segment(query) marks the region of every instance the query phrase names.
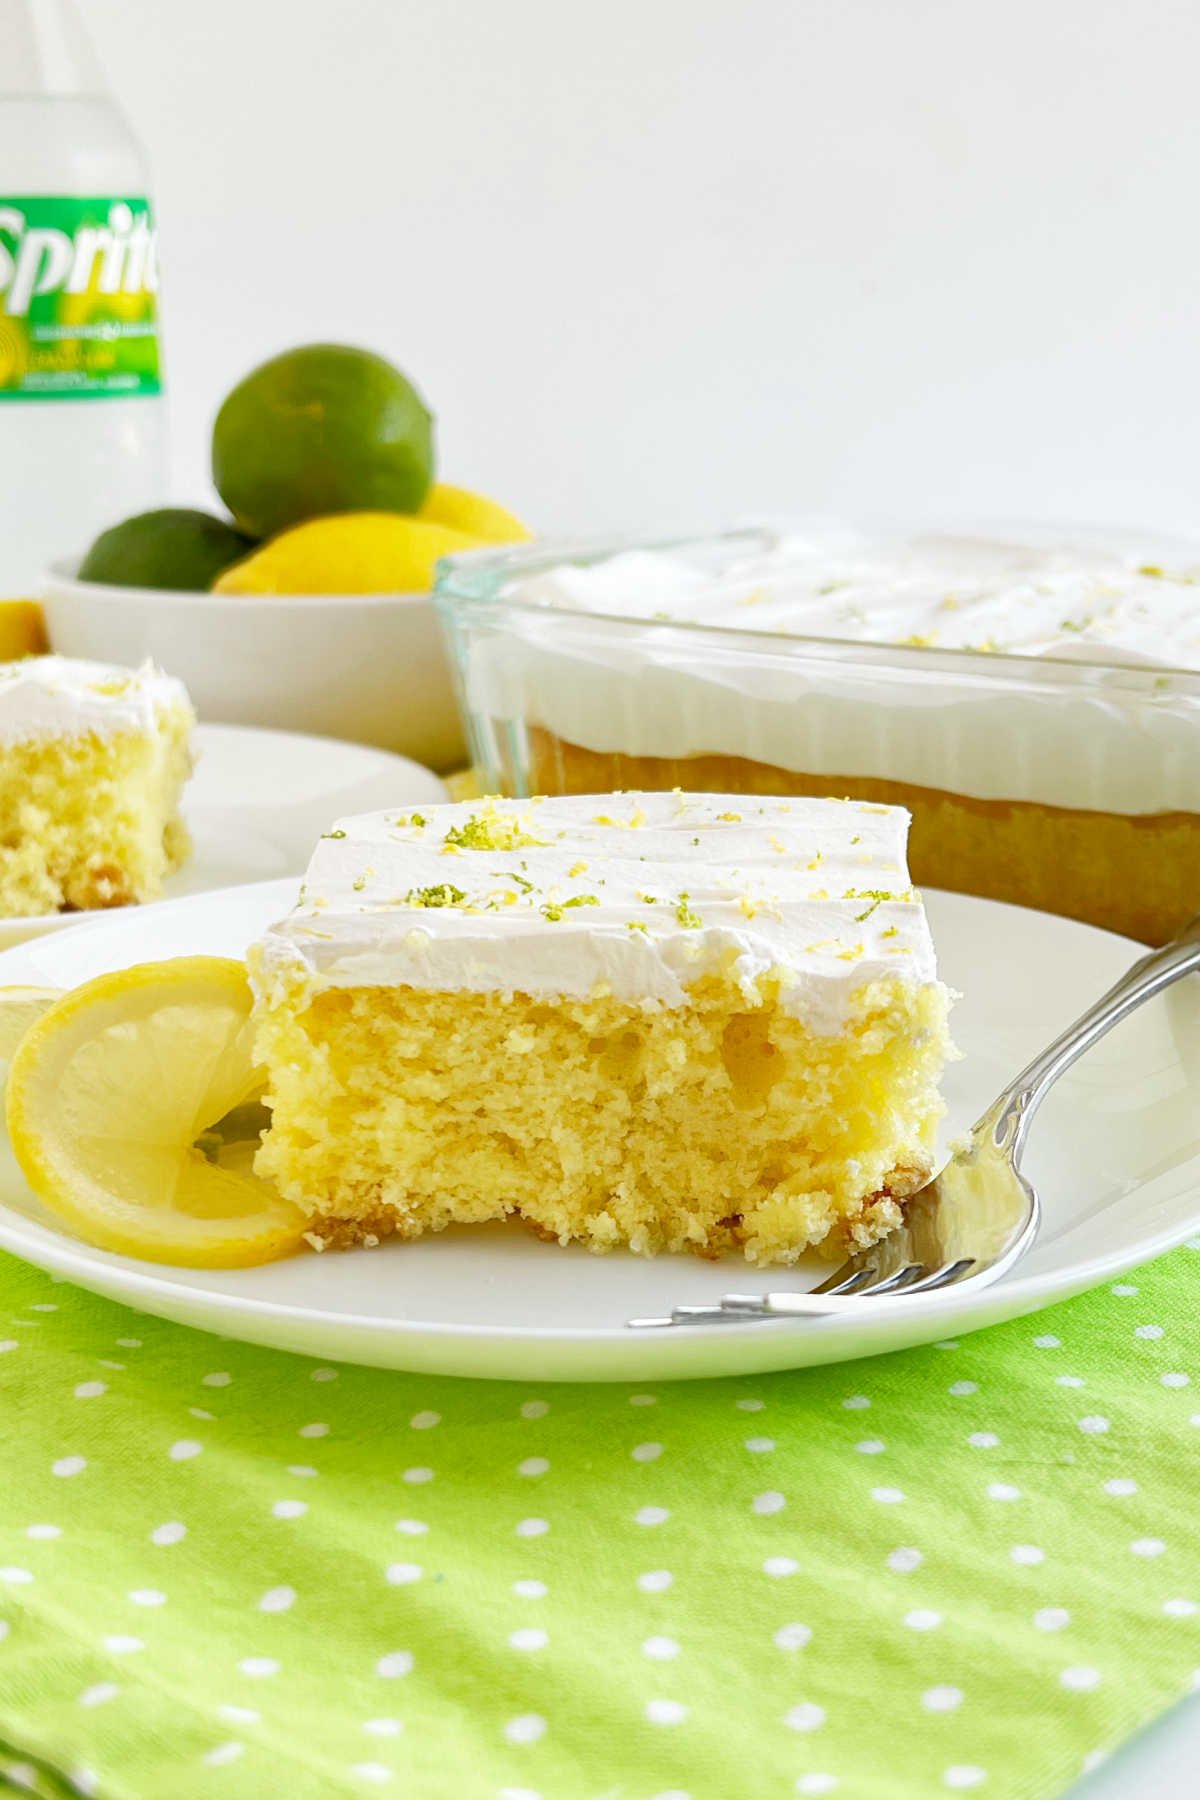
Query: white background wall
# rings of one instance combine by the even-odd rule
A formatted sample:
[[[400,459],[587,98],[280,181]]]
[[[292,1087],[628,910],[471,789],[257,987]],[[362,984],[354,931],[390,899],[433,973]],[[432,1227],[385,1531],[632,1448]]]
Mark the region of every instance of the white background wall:
[[[202,0],[82,0],[100,51],[158,172],[178,497],[205,493],[207,429],[222,391],[255,360],[291,342],[330,337],[377,346],[409,370],[438,414],[444,473],[505,497],[542,529],[711,523],[766,509],[962,516],[1022,514],[1200,526],[1200,7],[1195,0]]]

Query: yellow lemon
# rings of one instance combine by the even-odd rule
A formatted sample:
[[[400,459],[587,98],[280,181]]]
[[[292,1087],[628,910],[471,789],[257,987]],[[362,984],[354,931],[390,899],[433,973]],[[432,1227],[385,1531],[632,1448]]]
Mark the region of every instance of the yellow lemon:
[[[43,654],[49,648],[41,606],[33,599],[0,599],[0,661],[14,660],[29,655]]]
[[[232,594],[347,594],[428,592],[433,586],[435,564],[444,556],[480,546],[477,538],[448,526],[405,515],[371,512],[338,514],[306,522],[281,534],[249,557],[225,571],[214,584],[213,592]]]
[[[27,985],[0,987],[0,1086],[6,1076],[8,1065],[21,1040],[29,1028],[62,994],[62,990]]]
[[[419,517],[472,535],[483,543],[500,544],[529,541],[534,535],[519,519],[491,499],[464,488],[437,483],[430,491],[419,512]]]
[[[481,772],[472,766],[450,773],[443,777],[452,800],[457,801],[477,800],[484,797],[485,790]]]
[[[243,964],[222,958],[193,957],[140,966],[99,977],[57,1000],[22,1036],[9,1067],[6,1108],[11,1144],[25,1178],[44,1204],[87,1240],[107,1249],[167,1263],[204,1267],[246,1266],[280,1256],[298,1247],[307,1223],[302,1214],[250,1170],[263,1118],[263,1074],[253,1061],[250,990]]]
[[[61,995],[61,990],[27,986],[0,987],[0,1094],[6,1084],[9,1063],[18,1045],[30,1027]],[[0,1123],[0,1194],[21,1185],[21,1173],[4,1130]]]

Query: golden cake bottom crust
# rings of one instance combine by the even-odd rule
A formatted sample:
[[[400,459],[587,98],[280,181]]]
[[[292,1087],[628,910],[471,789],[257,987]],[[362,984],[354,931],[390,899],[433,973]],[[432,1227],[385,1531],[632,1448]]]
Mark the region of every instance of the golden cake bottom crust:
[[[576,794],[628,789],[841,797],[906,807],[913,814],[908,865],[916,886],[945,888],[1060,914],[1156,945],[1167,941],[1195,911],[1200,883],[1200,812],[1126,815],[1054,807],[1039,802],[983,800],[888,779],[799,773],[745,758],[716,754],[663,758],[590,751],[534,726],[529,731],[532,791],[542,794]]]
[[[825,1237],[810,1246],[817,1254],[840,1259],[878,1243],[903,1221],[903,1202],[927,1183],[933,1172],[932,1159],[893,1170],[882,1190],[862,1200],[856,1212],[839,1219]],[[393,1210],[381,1208],[360,1216],[321,1216],[304,1235],[309,1247],[319,1252],[360,1247],[374,1248],[388,1239],[413,1240],[426,1234],[426,1225],[406,1223]],[[745,1254],[750,1238],[742,1215],[731,1215],[708,1230],[704,1243],[686,1242],[678,1247],[709,1261],[730,1253]],[[561,1243],[558,1233],[517,1212],[511,1217],[545,1243]],[[796,1258],[780,1255],[763,1261],[790,1261]],[[605,1248],[592,1243],[590,1249]]]

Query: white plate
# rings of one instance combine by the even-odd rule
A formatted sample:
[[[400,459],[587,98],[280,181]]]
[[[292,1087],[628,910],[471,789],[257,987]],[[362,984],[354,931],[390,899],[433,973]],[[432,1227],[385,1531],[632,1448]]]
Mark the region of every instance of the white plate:
[[[336,816],[446,799],[446,788],[428,769],[399,755],[353,743],[293,733],[226,725],[200,724],[195,731],[196,769],[184,793],[183,812],[193,836],[193,853],[186,865],[165,883],[166,897],[173,898],[303,873],[317,837]],[[75,927],[90,917],[87,913],[57,913],[29,918],[0,918],[0,948],[50,932]]]
[[[0,1246],[90,1288],[152,1313],[228,1335],[328,1358],[447,1374],[546,1380],[652,1379],[736,1374],[840,1360],[944,1338],[1047,1305],[1178,1244],[1200,1228],[1200,980],[1180,983],[1117,1030],[1058,1084],[1034,1126],[1028,1162],[1045,1201],[1046,1221],[1038,1244],[1016,1271],[990,1289],[877,1302],[860,1316],[637,1333],[623,1329],[628,1316],[661,1312],[677,1301],[710,1299],[729,1287],[761,1291],[796,1279],[796,1273],[751,1271],[736,1258],[714,1264],[683,1257],[594,1256],[537,1242],[517,1225],[467,1230],[370,1251],[305,1256],[242,1272],[166,1269],[95,1250],[64,1235],[27,1191],[8,1190],[0,1204]],[[955,1034],[964,1057],[948,1072],[949,1131],[961,1131],[1015,1070],[1099,994],[1139,951],[1127,940],[1045,914],[936,892],[926,897],[946,979],[964,995],[955,1012]],[[272,883],[103,917],[0,955],[0,982],[69,986],[102,971],[148,959],[197,952],[235,954],[291,901],[292,883]],[[818,1277],[816,1261],[801,1271],[806,1286]]]

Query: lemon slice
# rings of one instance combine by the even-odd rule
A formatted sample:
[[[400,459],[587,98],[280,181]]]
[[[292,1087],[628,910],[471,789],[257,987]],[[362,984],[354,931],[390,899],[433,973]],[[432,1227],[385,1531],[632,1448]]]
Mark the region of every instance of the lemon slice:
[[[62,990],[29,986],[0,987],[0,1096],[6,1082],[9,1064],[18,1045],[28,1030],[61,996]],[[22,1190],[22,1175],[0,1118],[0,1196],[14,1196]]]
[[[263,1073],[252,1060],[251,993],[243,964],[220,958],[196,957],[140,966],[99,977],[59,999],[30,1027],[18,1044],[9,1071],[6,1106],[11,1142],[22,1172],[43,1203],[88,1241],[107,1249],[167,1263],[213,1267],[245,1266],[281,1256],[298,1246],[307,1222],[302,1214],[250,1170],[262,1116]]]
[[[27,985],[0,987],[0,1084],[6,1074],[8,1064],[25,1033],[62,995],[62,990]]]

